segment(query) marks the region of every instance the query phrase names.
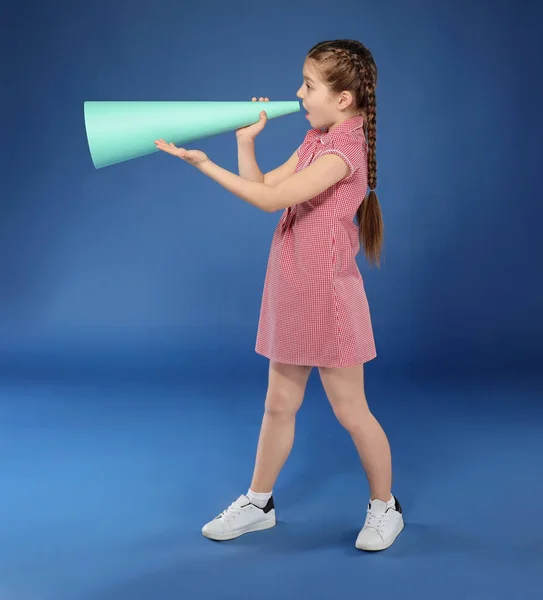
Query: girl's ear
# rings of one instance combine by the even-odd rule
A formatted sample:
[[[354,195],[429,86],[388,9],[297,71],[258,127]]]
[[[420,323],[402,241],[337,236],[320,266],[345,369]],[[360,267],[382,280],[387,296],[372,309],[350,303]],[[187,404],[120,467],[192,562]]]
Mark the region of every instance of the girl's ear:
[[[348,91],[342,91],[341,94],[339,101],[339,104],[341,108],[346,108],[354,104],[354,98],[352,94]]]

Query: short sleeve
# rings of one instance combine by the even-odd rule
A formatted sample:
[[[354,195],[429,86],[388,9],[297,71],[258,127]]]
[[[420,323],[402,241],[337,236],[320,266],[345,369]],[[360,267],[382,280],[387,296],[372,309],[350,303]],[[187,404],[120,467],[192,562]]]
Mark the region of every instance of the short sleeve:
[[[335,154],[344,160],[349,168],[349,177],[359,170],[365,163],[367,155],[366,151],[365,140],[348,134],[341,134],[339,135],[332,135],[326,140],[322,140],[322,149],[317,152],[313,160],[315,160],[327,154]]]

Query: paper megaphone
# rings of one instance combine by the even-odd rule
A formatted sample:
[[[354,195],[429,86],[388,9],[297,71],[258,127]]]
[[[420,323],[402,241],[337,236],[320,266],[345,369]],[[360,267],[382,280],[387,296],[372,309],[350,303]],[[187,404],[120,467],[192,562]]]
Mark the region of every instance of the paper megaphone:
[[[94,165],[97,169],[158,151],[153,141],[162,138],[179,146],[203,138],[234,130],[257,122],[261,111],[265,110],[269,119],[300,111],[299,101],[238,102],[228,101],[192,102],[188,101],[85,101],[84,106],[85,125],[90,152]]]

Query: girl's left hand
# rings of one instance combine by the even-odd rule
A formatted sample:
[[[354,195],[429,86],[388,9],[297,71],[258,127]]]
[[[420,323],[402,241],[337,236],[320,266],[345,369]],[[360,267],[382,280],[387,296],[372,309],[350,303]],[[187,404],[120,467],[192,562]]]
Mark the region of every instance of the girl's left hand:
[[[155,144],[158,149],[173,155],[193,165],[198,167],[209,160],[208,156],[203,152],[199,150],[188,150],[176,147],[173,143],[167,143],[164,139],[155,140]]]

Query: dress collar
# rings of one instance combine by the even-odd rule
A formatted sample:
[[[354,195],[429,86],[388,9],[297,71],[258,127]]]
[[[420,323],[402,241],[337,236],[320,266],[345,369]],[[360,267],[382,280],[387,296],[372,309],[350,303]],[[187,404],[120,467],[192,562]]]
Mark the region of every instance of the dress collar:
[[[312,139],[321,141],[325,143],[329,141],[330,137],[339,134],[350,133],[361,129],[363,132],[364,122],[364,118],[360,115],[356,115],[349,118],[335,126],[332,130],[327,129],[323,130],[316,128],[311,129],[308,133]]]
[[[364,122],[364,118],[360,115],[356,115],[349,118],[335,126],[330,132],[327,128],[325,134],[329,133],[333,135],[335,133],[349,133],[358,129],[363,128]]]

